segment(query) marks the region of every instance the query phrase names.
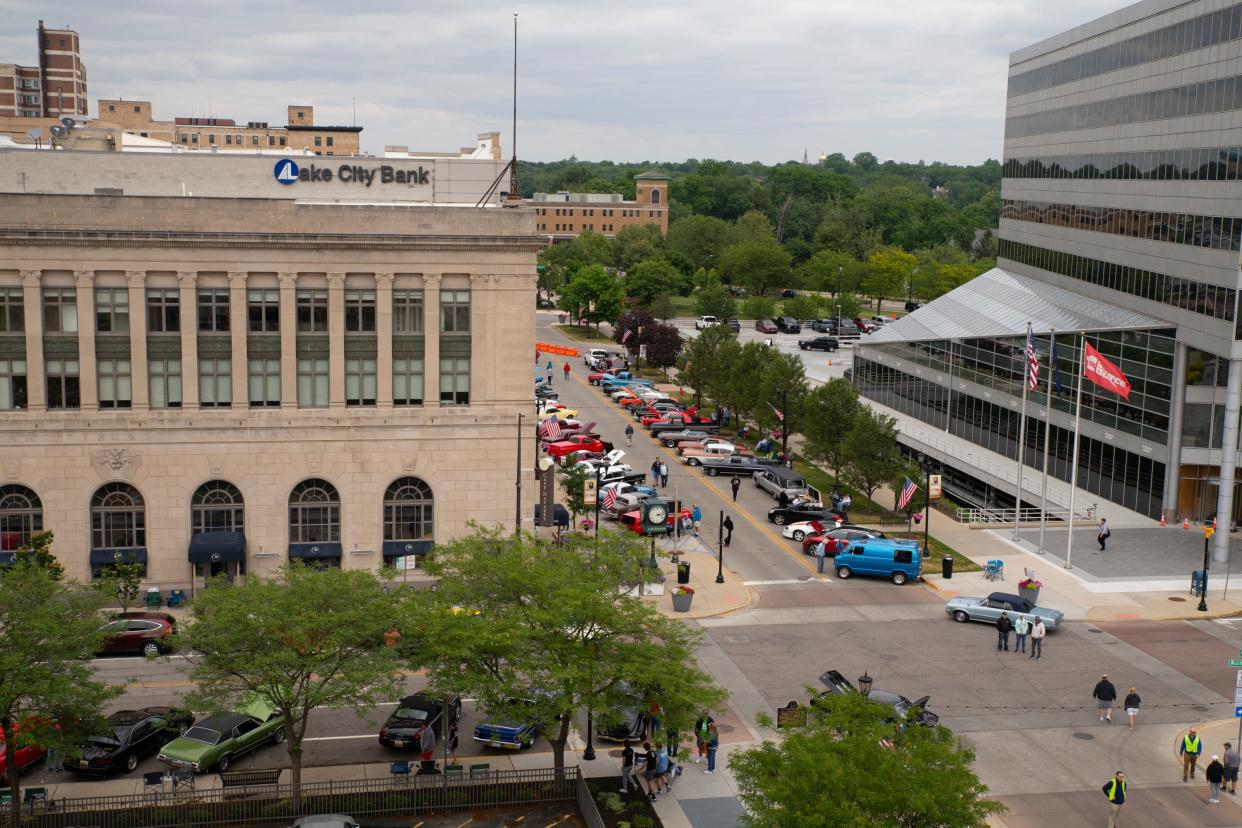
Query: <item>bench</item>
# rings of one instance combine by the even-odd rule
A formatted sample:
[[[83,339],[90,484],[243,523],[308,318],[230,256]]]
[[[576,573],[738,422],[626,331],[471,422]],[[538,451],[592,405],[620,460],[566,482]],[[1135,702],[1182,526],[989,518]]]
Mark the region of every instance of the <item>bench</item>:
[[[246,787],[264,785],[277,785],[282,772],[280,768],[275,769],[259,769],[223,772],[219,773],[222,788],[226,789],[238,787]]]

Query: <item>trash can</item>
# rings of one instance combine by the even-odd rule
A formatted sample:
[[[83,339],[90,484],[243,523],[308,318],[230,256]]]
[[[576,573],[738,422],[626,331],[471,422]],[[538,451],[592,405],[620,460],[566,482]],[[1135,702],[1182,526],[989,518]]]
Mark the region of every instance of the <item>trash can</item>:
[[[685,561],[680,561],[677,565],[677,584],[688,584],[690,581],[690,563]]]
[[[944,555],[942,558],[942,576],[946,579],[951,579],[953,575],[953,569],[954,561],[951,555]]]

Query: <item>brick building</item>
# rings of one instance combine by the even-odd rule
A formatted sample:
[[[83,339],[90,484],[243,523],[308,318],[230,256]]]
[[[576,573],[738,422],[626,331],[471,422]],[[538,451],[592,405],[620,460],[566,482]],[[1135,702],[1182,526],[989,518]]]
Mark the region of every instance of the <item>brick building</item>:
[[[611,238],[623,227],[633,225],[657,225],[663,235],[668,231],[668,201],[669,177],[660,173],[648,172],[636,176],[636,198],[632,201],[624,200],[620,194],[575,193],[566,192],[550,193],[535,193],[533,198],[525,200],[526,204],[535,208],[538,216],[538,232],[556,241],[571,240],[584,231],[592,231]]]
[[[86,69],[80,57],[78,32],[68,29],[48,29],[40,19],[37,31],[37,66],[25,66],[14,63],[0,63],[0,117],[58,119],[65,115],[86,115],[88,106]]]

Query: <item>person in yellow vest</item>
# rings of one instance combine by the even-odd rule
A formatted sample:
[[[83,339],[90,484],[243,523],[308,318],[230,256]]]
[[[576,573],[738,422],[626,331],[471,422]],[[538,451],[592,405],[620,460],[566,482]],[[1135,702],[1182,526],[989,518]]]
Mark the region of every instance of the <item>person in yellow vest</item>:
[[[1193,779],[1195,774],[1195,767],[1202,750],[1201,740],[1194,728],[1190,728],[1180,744],[1179,749],[1183,763],[1183,782],[1187,781],[1188,777]]]
[[[1117,828],[1119,813],[1126,800],[1126,782],[1122,771],[1117,771],[1114,777],[1103,785],[1103,791],[1110,802],[1108,828]]]

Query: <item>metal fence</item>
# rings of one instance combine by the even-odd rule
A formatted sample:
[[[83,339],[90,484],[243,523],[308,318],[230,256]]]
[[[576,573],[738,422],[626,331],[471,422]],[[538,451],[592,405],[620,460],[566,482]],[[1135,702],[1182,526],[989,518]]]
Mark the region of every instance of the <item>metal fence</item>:
[[[578,774],[576,782],[576,798],[578,810],[587,828],[607,828],[584,776]]]
[[[192,790],[134,795],[50,800],[23,805],[21,828],[169,828],[289,822],[301,816],[326,813],[346,813],[356,817],[386,815],[412,816],[435,812],[483,807],[496,807],[576,800],[583,807],[579,768],[570,766],[559,779],[552,768],[479,772],[460,776],[430,775],[307,783],[301,785],[301,805],[295,810],[292,804],[293,787],[287,784],[244,788]],[[0,816],[0,826],[12,826],[7,809]]]
[[[996,524],[1013,526],[1016,517],[1020,524],[1039,524],[1042,510],[1037,507],[1024,507],[1020,510],[995,508],[959,508],[958,513],[959,521],[966,524],[981,525]],[[1097,504],[1091,504],[1075,509],[1073,521],[1091,521],[1096,519]],[[1063,522],[1069,520],[1069,509],[1051,508],[1045,511],[1048,521]]]

